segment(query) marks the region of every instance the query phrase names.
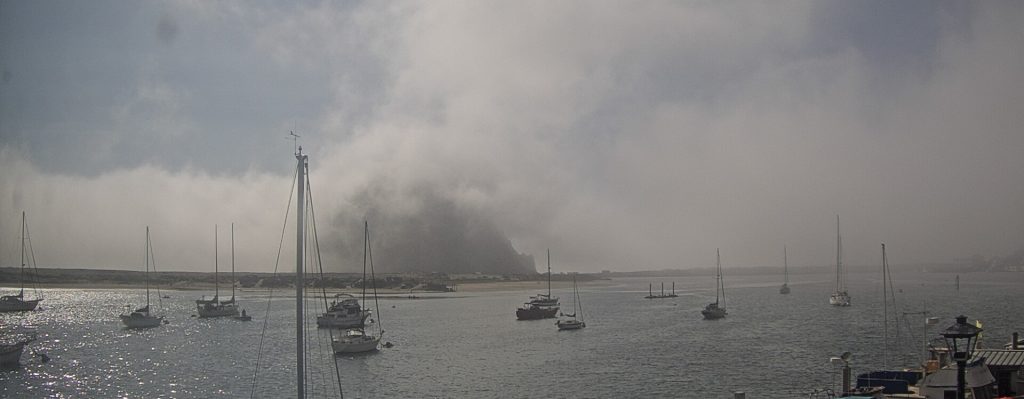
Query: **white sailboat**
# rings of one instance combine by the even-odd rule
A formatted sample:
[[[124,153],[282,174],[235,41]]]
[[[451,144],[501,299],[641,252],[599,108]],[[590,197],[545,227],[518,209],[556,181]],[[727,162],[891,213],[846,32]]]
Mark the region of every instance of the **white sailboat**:
[[[779,289],[780,294],[790,294],[790,288],[788,285],[788,259],[786,247],[784,245],[784,283]]]
[[[725,303],[724,281],[722,277],[722,271],[720,261],[720,251],[716,248],[716,263],[717,267],[716,286],[716,301],[713,303],[709,303],[701,312],[704,318],[708,320],[719,319],[724,318],[727,314]]]
[[[234,282],[232,282],[232,295],[230,300],[224,301],[219,301],[219,282],[217,228],[215,224],[215,296],[210,300],[206,300],[205,297],[196,301],[197,313],[200,318],[222,317],[229,316],[233,317],[238,316],[238,308],[235,302],[235,292]],[[233,236],[233,224],[232,227],[232,276],[234,275]]]
[[[24,299],[26,256],[25,252],[26,246],[26,238],[28,233],[25,213],[23,210],[22,215],[21,246],[21,286],[18,295],[8,295],[0,296],[0,312],[29,311],[34,310],[42,299],[36,292],[37,298],[28,300]],[[34,254],[29,258],[34,265]]]
[[[332,340],[332,347],[335,353],[358,353],[378,350],[377,349],[384,332],[383,329],[379,328],[379,321],[380,315],[378,306],[377,311],[377,316],[378,322],[375,329],[376,333],[366,327],[365,318],[358,318],[359,321],[357,326],[348,330],[341,336]],[[367,280],[372,285],[375,304],[377,300],[376,286],[372,263],[372,252],[370,248],[370,237],[368,227],[368,222],[364,222],[364,247],[362,291],[362,302],[366,304]],[[368,263],[370,266],[370,280],[366,279]]]
[[[845,275],[842,263],[842,244],[839,226],[839,217],[837,214],[837,251],[836,274],[836,281],[835,292],[830,296],[829,301],[830,305],[845,307],[851,305],[851,298],[847,290],[845,280]]]
[[[564,315],[568,319],[559,319],[556,323],[558,330],[575,330],[585,328],[586,325],[583,319],[582,306],[579,296],[576,279],[576,275],[574,272],[573,277],[573,288],[574,292],[573,301],[573,313]]]
[[[150,238],[149,227],[146,227],[145,264],[146,302],[145,306],[120,315],[121,322],[128,328],[149,328],[156,327],[164,323],[164,317],[153,315],[150,310],[149,266],[152,259],[155,268],[155,259],[153,255],[152,243]],[[128,309],[132,309],[129,305]]]

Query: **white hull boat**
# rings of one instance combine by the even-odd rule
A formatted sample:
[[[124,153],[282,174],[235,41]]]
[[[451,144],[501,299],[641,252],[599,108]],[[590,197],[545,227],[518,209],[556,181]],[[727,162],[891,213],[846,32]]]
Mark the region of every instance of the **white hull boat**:
[[[364,334],[361,330],[350,330],[341,337],[332,342],[332,347],[335,353],[359,353],[363,352],[376,351],[381,337]]]

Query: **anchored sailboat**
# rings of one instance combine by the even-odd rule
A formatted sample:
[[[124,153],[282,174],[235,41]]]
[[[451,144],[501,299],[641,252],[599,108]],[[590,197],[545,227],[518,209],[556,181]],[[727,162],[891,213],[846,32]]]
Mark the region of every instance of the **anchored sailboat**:
[[[724,281],[722,277],[722,272],[720,260],[720,251],[716,248],[716,263],[717,267],[716,286],[716,301],[707,305],[701,312],[704,318],[710,320],[723,318],[727,315],[725,303]]]
[[[377,333],[368,332],[366,326],[365,317],[359,319],[358,325],[354,328],[348,330],[340,337],[332,341],[332,347],[335,353],[356,353],[374,351],[378,349],[378,345],[384,333],[383,329],[377,328]],[[366,304],[367,282],[366,276],[368,260],[370,267],[370,281],[372,285],[375,304],[377,300],[376,286],[372,263],[372,252],[370,248],[370,238],[368,226],[368,222],[364,221],[364,246],[362,296],[362,302]],[[377,326],[380,326],[379,321],[380,315],[378,306],[377,313]]]
[[[146,230],[145,260],[146,305],[126,314],[121,314],[120,318],[123,324],[128,328],[150,328],[159,326],[165,322],[163,316],[156,316],[151,313],[150,308],[149,268],[151,260],[155,269],[155,258],[153,255],[152,243],[150,237],[149,228],[147,225]],[[129,305],[128,309],[132,309]]]
[[[0,312],[27,311],[34,310],[42,299],[36,291],[37,298],[29,300],[24,299],[26,256],[25,252],[28,233],[25,211],[22,212],[21,257],[21,287],[17,295],[7,295],[0,297]],[[34,253],[30,253],[29,261],[30,260],[35,267],[34,257]],[[31,244],[29,240],[29,248],[31,248]]]
[[[517,320],[532,320],[548,318],[555,318],[559,308],[559,298],[551,295],[551,279],[550,250],[547,251],[548,279],[548,289],[547,294],[539,294],[531,297],[529,302],[524,303],[524,305],[516,310]]]
[[[556,322],[556,324],[559,330],[573,330],[585,328],[586,325],[583,319],[582,306],[579,296],[576,280],[576,273],[573,273],[573,313],[562,315],[569,318],[567,319],[561,319]]]
[[[834,306],[840,306],[845,307],[851,305],[851,299],[846,287],[845,278],[842,262],[842,244],[839,226],[839,217],[837,214],[837,251],[836,274],[836,283],[835,292],[830,296],[829,303]]]
[[[219,301],[219,280],[217,227],[215,224],[215,296],[210,300],[206,300],[205,297],[196,301],[198,317],[202,318],[232,316],[238,316],[238,308],[235,302],[235,292],[234,282],[232,282],[232,295],[230,300],[224,301]],[[233,226],[232,229],[232,277],[234,277],[233,246]]]
[[[784,245],[784,284],[780,288],[780,294],[790,294],[790,289],[788,285],[788,258],[786,248]]]

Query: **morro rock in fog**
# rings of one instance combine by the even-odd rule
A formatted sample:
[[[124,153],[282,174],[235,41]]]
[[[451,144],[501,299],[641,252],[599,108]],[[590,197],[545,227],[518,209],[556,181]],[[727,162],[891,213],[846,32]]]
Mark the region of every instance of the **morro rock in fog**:
[[[519,253],[508,238],[488,216],[474,210],[460,207],[453,201],[430,190],[419,190],[410,198],[403,198],[401,205],[374,190],[368,190],[356,198],[356,207],[364,211],[369,223],[374,264],[376,272],[424,272],[505,274],[514,273],[536,273],[533,255]],[[343,264],[338,268],[330,266],[332,270],[355,271],[362,266],[362,217],[343,213],[334,218],[334,232],[343,238],[338,241],[332,239],[330,251],[338,251],[337,257]]]

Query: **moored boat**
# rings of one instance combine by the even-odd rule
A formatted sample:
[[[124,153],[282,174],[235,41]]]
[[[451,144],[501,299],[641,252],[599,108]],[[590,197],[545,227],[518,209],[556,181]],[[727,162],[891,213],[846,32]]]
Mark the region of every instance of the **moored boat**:
[[[516,310],[517,320],[536,320],[556,317],[559,307],[559,298],[551,295],[551,279],[550,250],[547,251],[548,281],[548,290],[546,294],[543,293],[530,297],[530,300]]]
[[[716,284],[716,301],[707,305],[701,312],[704,318],[704,319],[711,320],[724,318],[727,314],[725,306],[725,301],[724,282],[722,276],[720,257],[720,251],[716,249],[716,263],[717,267]]]
[[[28,311],[35,310],[37,306],[43,299],[39,295],[37,290],[36,294],[37,298],[26,300],[24,296],[25,290],[25,274],[26,260],[32,260],[34,268],[34,253],[27,258],[25,253],[28,231],[25,211],[22,212],[21,246],[21,269],[20,278],[21,286],[18,295],[8,295],[0,296],[0,312],[5,312]]]
[[[150,236],[149,227],[146,227],[145,266],[146,300],[146,305],[135,310],[119,316],[123,324],[128,328],[149,328],[156,327],[164,323],[164,317],[153,315],[150,311],[150,299],[149,276],[150,262],[152,261],[155,268],[155,260],[153,256],[152,244]],[[131,310],[130,305],[126,309]]]

